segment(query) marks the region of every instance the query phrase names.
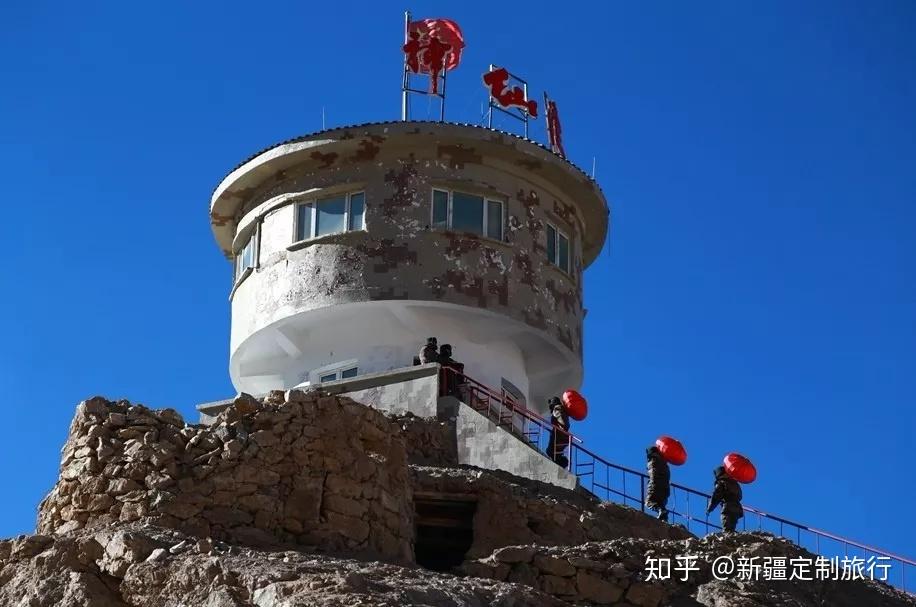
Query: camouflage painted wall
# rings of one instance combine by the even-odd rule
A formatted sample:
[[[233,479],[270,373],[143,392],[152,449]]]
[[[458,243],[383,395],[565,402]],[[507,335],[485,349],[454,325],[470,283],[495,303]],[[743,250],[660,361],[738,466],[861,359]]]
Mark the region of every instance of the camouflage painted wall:
[[[496,311],[548,333],[580,357],[582,344],[582,248],[583,218],[578,207],[539,173],[539,161],[516,151],[509,141],[494,155],[491,144],[478,149],[466,140],[405,134],[383,135],[377,130],[353,129],[339,138],[351,143],[323,145],[308,155],[308,160],[271,175],[257,187],[247,191],[237,219],[255,207],[299,197],[306,201],[328,193],[364,191],[366,195],[365,231],[330,235],[293,245],[293,205],[281,206],[262,215],[260,265],[256,272],[237,287],[236,297],[253,288],[255,313],[245,315],[250,326],[232,328],[247,335],[289,314],[347,302],[396,299],[435,300]],[[505,202],[504,242],[497,241],[469,233],[431,229],[431,199],[433,186],[480,194]],[[546,249],[546,223],[551,222],[571,238],[571,274],[548,263]],[[242,319],[234,313],[234,323]]]

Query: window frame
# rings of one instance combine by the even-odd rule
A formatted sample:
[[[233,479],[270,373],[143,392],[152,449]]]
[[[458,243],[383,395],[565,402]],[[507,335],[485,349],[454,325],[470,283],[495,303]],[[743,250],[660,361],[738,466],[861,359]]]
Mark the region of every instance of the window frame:
[[[312,370],[309,374],[310,384],[318,384],[347,379],[353,379],[359,375],[359,366],[358,359],[351,359],[330,364]],[[342,374],[349,371],[355,371],[355,375],[344,378]],[[335,379],[322,379],[333,375]]]
[[[260,231],[260,222],[252,230],[246,242],[234,255],[234,269],[233,284],[239,283],[246,274],[247,269],[253,270],[257,268],[259,263]],[[242,261],[246,251],[250,249],[251,258],[247,265],[243,265]]]
[[[545,228],[545,239],[548,241],[545,250],[548,259],[548,263],[567,274],[571,275],[572,259],[572,241],[567,232],[561,229],[554,222],[547,222],[547,226],[553,230],[555,239],[553,248],[554,252],[554,259],[550,258],[549,249],[549,230]],[[567,245],[566,263],[566,267],[559,265],[560,257],[560,241],[561,237],[566,240]]]
[[[299,200],[294,203],[293,226],[293,244],[332,235],[366,230],[366,222],[365,218],[366,208],[366,193],[364,189],[356,191],[341,193],[320,198],[314,198]],[[345,210],[343,218],[344,229],[340,231],[330,232],[326,234],[316,235],[316,229],[318,225],[318,206],[322,201],[341,197],[345,197]],[[362,194],[362,216],[360,228],[351,228],[352,220],[352,198]],[[303,205],[311,207],[310,216],[310,224],[308,230],[308,234],[300,238],[300,209]]]
[[[465,230],[457,230],[453,227],[454,209],[454,193],[481,198],[483,202],[482,207],[482,214],[481,233],[470,232],[482,238],[499,242],[505,242],[506,204],[504,200],[470,192],[441,187],[432,187],[430,201],[430,229],[469,232]],[[435,218],[435,204],[436,192],[447,193],[446,226],[436,225]],[[500,209],[499,237],[497,238],[489,235],[489,208],[491,202],[499,205]]]

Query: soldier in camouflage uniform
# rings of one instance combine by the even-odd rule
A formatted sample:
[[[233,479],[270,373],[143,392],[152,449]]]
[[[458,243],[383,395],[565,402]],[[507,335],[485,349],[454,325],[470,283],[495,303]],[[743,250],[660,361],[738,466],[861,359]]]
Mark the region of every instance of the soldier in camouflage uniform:
[[[646,507],[658,513],[658,519],[667,522],[669,513],[666,507],[670,492],[670,468],[657,447],[653,445],[646,450],[648,477],[649,475],[646,500]]]
[[[569,445],[570,440],[569,431],[570,425],[568,413],[558,397],[553,397],[548,400],[548,405],[551,411],[551,418],[552,428],[547,448],[547,453],[550,458],[559,465],[564,468],[568,468],[569,460],[563,453]]]
[[[741,487],[738,482],[728,476],[723,465],[714,470],[715,481],[713,493],[706,512],[708,516],[717,505],[722,504],[721,515],[721,521],[723,530],[731,532],[735,531],[738,519],[743,518],[743,509],[740,502],[743,496]]]
[[[419,355],[419,363],[424,364],[435,362],[439,362],[438,350],[436,337],[429,337],[425,345],[421,349]]]
[[[457,398],[462,399],[461,389],[465,383],[464,376],[464,364],[455,361],[452,357],[452,345],[443,343],[440,347],[437,360],[439,364],[453,370],[445,374],[446,395],[453,396]]]

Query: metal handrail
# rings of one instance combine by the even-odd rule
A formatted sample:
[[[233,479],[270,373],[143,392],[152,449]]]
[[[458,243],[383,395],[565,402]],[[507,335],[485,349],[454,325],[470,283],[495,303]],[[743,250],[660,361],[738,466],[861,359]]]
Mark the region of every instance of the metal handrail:
[[[562,428],[555,428],[549,420],[525,407],[508,393],[497,391],[453,368],[442,365],[441,385],[446,386],[451,373],[452,384],[466,400],[458,398],[479,412],[484,413],[492,420],[547,457],[546,450],[541,448],[541,440],[546,433],[557,432],[569,435],[569,470],[578,476],[581,486],[605,501],[617,501],[626,505],[630,502],[638,503],[641,510],[645,512],[645,490],[649,475],[644,472],[610,462],[583,446],[583,440]],[[813,552],[821,554],[821,539],[843,544],[844,556],[849,557],[850,547],[862,551],[864,559],[870,554],[897,562],[900,566],[899,582],[887,580],[893,585],[907,592],[906,579],[906,567],[916,568],[916,561],[765,512],[751,506],[743,506],[745,512],[757,516],[757,530],[764,530],[764,520],[780,525],[778,533],[774,529],[770,531],[803,547],[802,532],[812,534],[815,544]],[[669,503],[673,500],[673,508],[669,508],[670,515],[682,519],[687,529],[691,530],[691,524],[702,525],[707,533],[712,529],[718,530],[722,528],[711,522],[705,512],[707,502],[712,495],[672,482]],[[701,509],[705,518],[698,518],[690,513],[690,496],[703,500]],[[627,492],[627,475],[635,476],[639,486],[639,496]],[[521,423],[507,426],[503,420],[507,411],[514,421],[517,416]],[[611,470],[620,473],[619,489],[611,477]],[[742,528],[747,531],[749,519],[746,515],[742,520]],[[679,493],[683,495],[684,509],[678,503]],[[786,526],[795,533],[794,539],[786,533]],[[529,430],[528,424],[537,425],[536,430]],[[599,473],[598,466],[603,467],[603,479]],[[497,406],[494,419],[494,400]]]

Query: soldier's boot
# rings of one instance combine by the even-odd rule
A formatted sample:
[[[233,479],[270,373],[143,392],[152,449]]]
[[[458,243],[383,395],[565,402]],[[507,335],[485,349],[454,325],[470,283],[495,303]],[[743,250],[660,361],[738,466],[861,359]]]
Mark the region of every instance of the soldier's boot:
[[[668,522],[669,512],[668,510],[663,507],[659,509],[659,513],[657,519],[663,522]]]

